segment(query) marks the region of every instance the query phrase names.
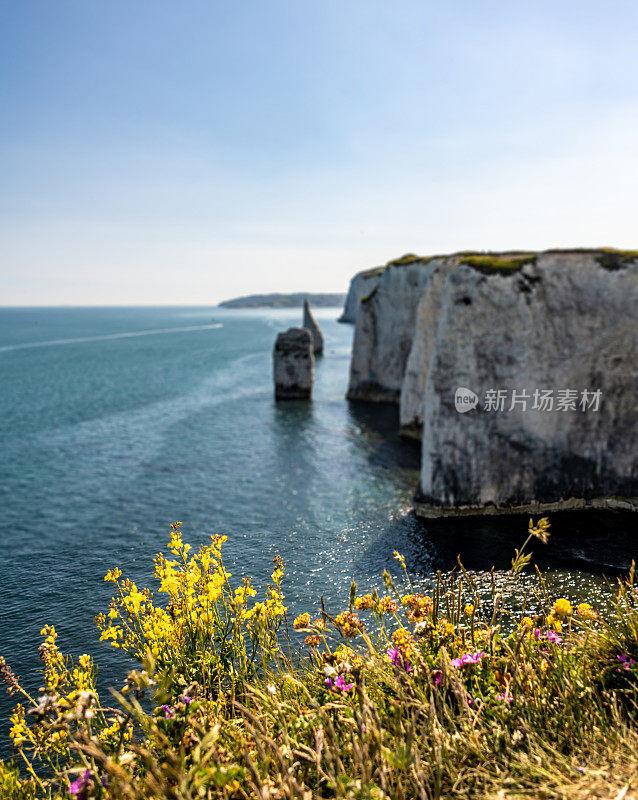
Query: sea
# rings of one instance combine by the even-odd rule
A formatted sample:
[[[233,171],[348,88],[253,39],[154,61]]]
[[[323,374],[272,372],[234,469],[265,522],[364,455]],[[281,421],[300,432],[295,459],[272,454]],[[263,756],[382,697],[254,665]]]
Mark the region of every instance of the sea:
[[[214,533],[228,536],[224,554],[233,582],[248,574],[261,591],[269,580],[275,556],[282,555],[286,565],[285,592],[291,614],[319,609],[320,598],[336,613],[344,608],[353,579],[362,591],[381,586],[384,568],[401,580],[395,550],[404,555],[416,587],[431,588],[438,570],[448,575],[459,556],[479,581],[506,575],[514,549],[526,538],[526,517],[425,521],[415,519],[411,505],[419,473],[419,443],[399,438],[397,407],[347,402],[346,395],[353,327],[336,322],[341,309],[315,310],[325,338],[325,354],[317,359],[313,400],[274,403],[271,352],[278,332],[301,323],[301,309],[226,310],[217,307],[105,308],[3,308],[0,317],[0,654],[33,693],[41,683],[38,652],[43,624],[54,624],[64,653],[92,653],[99,665],[100,690],[120,685],[131,664],[123,654],[100,642],[93,618],[107,608],[113,586],[102,578],[115,565],[140,586],[153,586],[153,555],[167,546],[171,522],[182,521],[185,540],[196,547]],[[599,603],[632,562],[635,518],[619,513],[553,514],[551,543],[534,547],[534,556],[552,593]],[[8,717],[16,699],[0,695],[0,755],[8,756]]]

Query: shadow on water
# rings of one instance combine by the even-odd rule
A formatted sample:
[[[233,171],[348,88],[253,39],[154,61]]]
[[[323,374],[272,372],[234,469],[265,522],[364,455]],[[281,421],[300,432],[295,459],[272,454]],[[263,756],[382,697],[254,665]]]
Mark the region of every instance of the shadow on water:
[[[289,401],[275,403],[273,407],[272,425],[275,438],[274,442],[276,455],[282,474],[287,474],[291,469],[299,471],[312,469],[312,450],[310,444],[316,431],[316,421],[312,404],[306,401],[288,400]]]
[[[273,407],[273,430],[274,434],[273,453],[276,464],[275,474],[280,475],[287,491],[295,498],[295,504],[299,507],[306,507],[313,494],[313,486],[317,476],[317,465],[314,457],[315,451],[314,441],[317,425],[312,404],[306,401],[288,400],[275,403]]]
[[[398,525],[403,528],[404,536],[402,551],[414,572],[427,575],[437,570],[448,571],[456,565],[458,556],[466,568],[473,571],[485,572],[491,569],[506,570],[510,568],[514,550],[522,545],[527,536],[528,515],[517,515],[431,520],[418,520],[412,511],[398,520],[392,521],[384,535],[374,543],[375,551],[390,547],[392,542],[396,542]],[[588,512],[572,512],[555,512],[550,515],[551,535],[547,545],[533,539],[528,547],[533,553],[533,562],[541,569],[618,576],[627,573],[635,556],[635,515],[628,513],[594,511]]]
[[[363,560],[390,563],[397,545],[415,573],[431,576],[437,570],[448,571],[457,565],[459,555],[466,569],[478,572],[509,569],[514,552],[526,540],[529,515],[520,514],[486,517],[470,517],[421,520],[412,511],[392,517],[383,533],[371,543]],[[542,570],[597,575],[618,576],[626,574],[636,554],[636,515],[629,512],[589,510],[550,513],[551,535],[547,545],[535,540],[528,546],[533,552],[533,562]],[[421,443],[399,436],[399,408],[391,404],[373,404],[349,401],[349,414],[368,445],[368,462],[376,467],[419,471]]]
[[[419,470],[421,449],[420,442],[399,436],[399,407],[393,404],[376,404],[353,401],[348,401],[348,408],[350,417],[358,428],[360,434],[367,438],[369,445],[368,461],[373,465],[385,469],[408,469]]]

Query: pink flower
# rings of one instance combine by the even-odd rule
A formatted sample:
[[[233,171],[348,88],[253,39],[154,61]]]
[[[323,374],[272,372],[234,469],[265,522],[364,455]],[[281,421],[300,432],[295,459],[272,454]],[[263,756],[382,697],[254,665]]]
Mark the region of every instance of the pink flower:
[[[342,675],[338,675],[334,680],[334,681],[329,677],[325,679],[325,683],[331,690],[336,691],[347,692],[353,689],[355,685],[354,683],[346,684],[344,677]]]
[[[621,654],[616,656],[617,660],[621,662],[621,667],[617,668],[616,672],[620,673],[622,670],[626,671],[630,671],[632,665],[636,663],[636,661],[626,654]]]
[[[86,792],[91,782],[92,774],[90,770],[85,770],[83,774],[76,779],[69,787],[68,794],[76,800],[81,800],[86,797]]]
[[[388,657],[395,668],[403,668],[408,674],[412,669],[412,667],[409,660],[403,657],[398,649],[394,648],[388,648],[387,653]]]
[[[436,670],[433,674],[434,684],[435,686],[440,684],[442,677],[442,671],[440,670]]]
[[[548,630],[547,633],[547,637],[549,641],[555,644],[559,644],[562,642],[562,638],[556,634],[553,630]]]
[[[486,653],[483,651],[479,651],[474,654],[468,653],[464,654],[459,658],[453,659],[450,663],[451,666],[456,668],[467,665],[477,664]]]
[[[513,701],[513,697],[507,691],[503,693],[496,695],[496,700],[502,701],[507,703],[511,703]]]
[[[165,719],[170,719],[174,717],[175,715],[175,711],[167,705],[162,705],[161,707],[165,714]]]

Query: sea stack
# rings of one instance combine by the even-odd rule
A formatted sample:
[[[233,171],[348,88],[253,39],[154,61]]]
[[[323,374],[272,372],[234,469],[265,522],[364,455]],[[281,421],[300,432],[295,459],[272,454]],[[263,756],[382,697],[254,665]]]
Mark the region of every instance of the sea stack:
[[[313,335],[309,329],[305,328],[291,328],[284,332],[278,334],[273,353],[273,365],[276,400],[306,400],[311,398],[314,375]]]
[[[322,333],[310,309],[309,303],[307,299],[304,299],[303,312],[303,327],[307,329],[311,332],[313,341],[314,355],[321,355],[323,352],[323,346],[324,346]]]

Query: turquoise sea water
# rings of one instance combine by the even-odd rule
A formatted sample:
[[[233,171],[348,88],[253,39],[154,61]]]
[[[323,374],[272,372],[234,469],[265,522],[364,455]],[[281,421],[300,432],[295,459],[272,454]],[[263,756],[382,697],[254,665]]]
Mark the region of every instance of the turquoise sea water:
[[[480,574],[493,563],[505,568],[514,548],[524,537],[525,519],[421,524],[408,512],[419,469],[418,444],[398,439],[396,408],[348,403],[345,399],[352,327],[337,324],[338,309],[318,310],[327,352],[318,362],[313,403],[273,403],[271,354],[276,332],[300,323],[301,311],[231,311],[213,308],[0,309],[0,587],[0,653],[31,689],[37,690],[39,631],[45,622],[55,624],[63,651],[94,653],[101,666],[101,686],[119,684],[127,664],[121,655],[99,642],[92,618],[108,605],[111,585],[102,582],[106,569],[116,565],[140,585],[151,583],[153,554],[166,545],[171,521],[184,521],[184,539],[196,545],[213,533],[227,533],[226,557],[233,575],[251,574],[259,587],[267,583],[275,554],[282,554],[287,564],[286,591],[293,611],[310,609],[323,593],[328,603],[345,596],[352,576],[363,586],[375,586],[384,567],[396,573],[393,550],[402,550],[419,581],[430,583],[437,568],[449,569],[458,553]],[[625,568],[632,557],[632,520],[622,515],[555,515],[553,543],[539,555],[551,585],[573,596],[603,592],[602,574]],[[0,697],[2,749],[6,754],[6,721],[12,700]]]

